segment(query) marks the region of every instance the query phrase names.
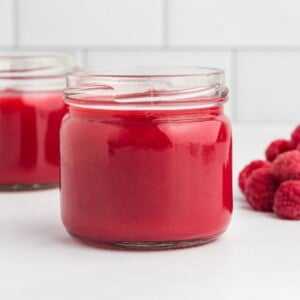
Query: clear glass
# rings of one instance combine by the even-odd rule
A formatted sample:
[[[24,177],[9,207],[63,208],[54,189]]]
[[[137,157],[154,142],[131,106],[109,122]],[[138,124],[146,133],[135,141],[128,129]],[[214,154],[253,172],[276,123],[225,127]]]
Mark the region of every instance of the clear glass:
[[[202,68],[187,68],[137,67],[128,69],[77,70],[69,75],[65,101],[69,106],[69,112],[64,118],[61,130],[61,210],[63,223],[70,234],[86,242],[105,247],[140,249],[145,250],[179,248],[199,245],[216,239],[227,227],[232,213],[231,132],[229,121],[223,112],[223,105],[227,100],[228,89],[224,85],[224,72],[218,69]]]
[[[56,53],[40,54],[36,53],[31,54],[14,53],[16,54],[0,54],[0,190],[17,190],[46,188],[57,186],[59,182],[59,130],[62,118],[66,112],[66,106],[63,100],[63,91],[66,85],[66,73],[74,64],[74,58],[71,54]]]

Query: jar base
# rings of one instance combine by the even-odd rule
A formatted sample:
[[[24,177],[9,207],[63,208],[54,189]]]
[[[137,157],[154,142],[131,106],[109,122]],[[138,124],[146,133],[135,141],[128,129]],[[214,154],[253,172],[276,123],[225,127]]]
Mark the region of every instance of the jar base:
[[[55,183],[43,183],[41,184],[0,184],[0,191],[22,191],[39,190],[48,189],[57,188],[59,184]]]
[[[203,245],[211,242],[217,239],[221,233],[209,237],[196,239],[186,240],[174,241],[146,242],[148,241],[142,242],[124,242],[126,241],[118,242],[99,242],[93,241],[80,237],[69,232],[70,235],[78,240],[83,243],[96,247],[117,250],[138,250],[142,251],[161,250],[177,249],[188,248]]]

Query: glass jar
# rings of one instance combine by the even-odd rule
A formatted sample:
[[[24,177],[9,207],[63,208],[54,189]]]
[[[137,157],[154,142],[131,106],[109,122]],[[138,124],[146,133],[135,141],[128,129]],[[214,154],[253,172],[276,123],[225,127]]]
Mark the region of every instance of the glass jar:
[[[57,186],[59,179],[59,130],[62,118],[66,112],[66,106],[63,100],[63,93],[66,83],[66,73],[73,64],[74,57],[67,54],[17,54],[0,55],[0,190],[11,190],[36,189]]]
[[[232,187],[231,132],[229,121],[223,112],[223,105],[227,98],[228,90],[224,85],[224,72],[218,69],[204,68],[160,68],[141,68],[101,70],[79,70],[69,75],[65,101],[69,106],[69,112],[64,118],[61,130],[61,207],[63,223],[70,234],[84,241],[106,247],[116,247],[136,249],[163,249],[189,247],[209,242],[215,239],[227,228],[232,212]]]

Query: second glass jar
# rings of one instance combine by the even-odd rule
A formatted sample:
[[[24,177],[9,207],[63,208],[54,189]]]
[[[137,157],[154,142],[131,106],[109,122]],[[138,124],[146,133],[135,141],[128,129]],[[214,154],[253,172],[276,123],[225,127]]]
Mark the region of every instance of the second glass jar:
[[[62,119],[67,110],[63,100],[63,91],[66,85],[66,73],[73,65],[74,59],[72,55],[62,53],[26,54],[17,53],[0,55],[0,190],[17,190],[46,188],[59,185],[59,130]]]

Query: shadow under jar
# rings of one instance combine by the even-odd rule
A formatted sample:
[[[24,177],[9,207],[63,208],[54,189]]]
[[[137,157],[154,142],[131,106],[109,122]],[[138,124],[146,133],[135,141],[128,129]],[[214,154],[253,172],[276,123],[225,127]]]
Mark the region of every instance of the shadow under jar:
[[[61,209],[63,223],[70,234],[86,242],[105,247],[137,249],[165,249],[189,247],[207,243],[217,238],[228,226],[232,211],[232,189],[231,130],[228,118],[223,114],[223,105],[227,98],[228,90],[224,85],[224,71],[217,69],[206,68],[172,67],[164,68],[158,67],[136,68],[125,69],[79,70],[69,75],[65,101],[69,106],[69,112],[64,118],[61,131]]]
[[[63,91],[66,85],[66,73],[73,64],[73,56],[65,54],[53,54],[20,54],[0,55],[0,190],[12,190],[39,189],[57,186],[59,182],[59,130],[62,119],[67,110],[63,100]]]

